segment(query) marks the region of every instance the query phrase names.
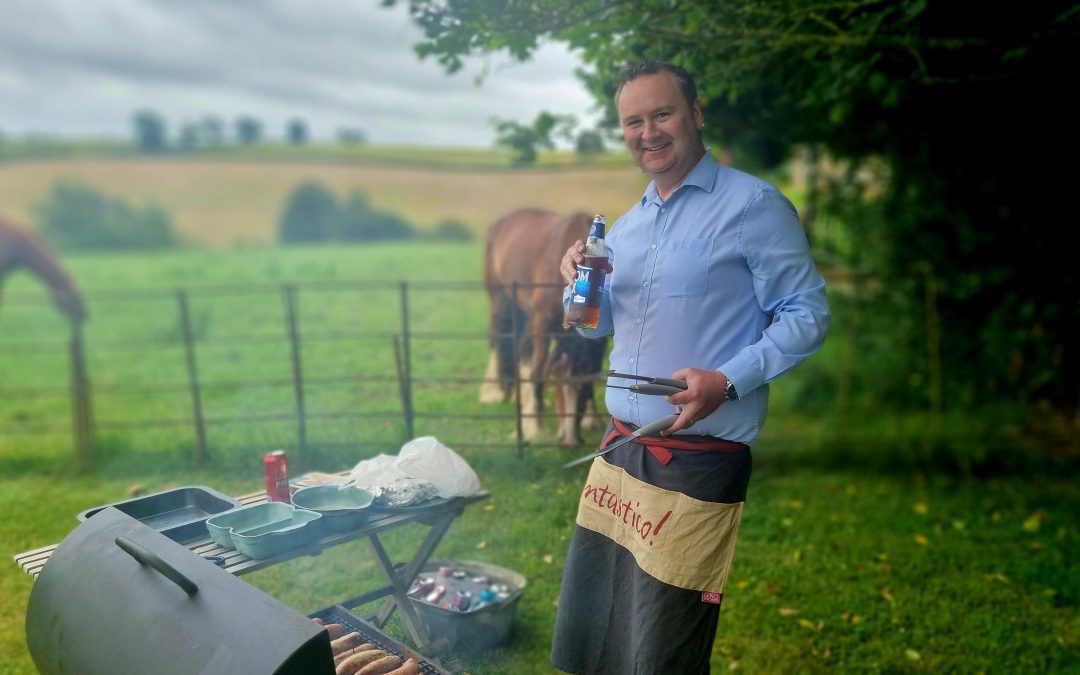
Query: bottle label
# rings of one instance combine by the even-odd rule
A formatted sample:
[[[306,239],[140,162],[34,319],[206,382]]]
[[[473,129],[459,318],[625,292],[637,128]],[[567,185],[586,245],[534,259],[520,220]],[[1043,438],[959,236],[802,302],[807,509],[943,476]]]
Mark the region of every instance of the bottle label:
[[[577,278],[574,284],[570,300],[570,304],[587,304],[591,291],[591,284],[593,268],[579,265],[577,267]]]

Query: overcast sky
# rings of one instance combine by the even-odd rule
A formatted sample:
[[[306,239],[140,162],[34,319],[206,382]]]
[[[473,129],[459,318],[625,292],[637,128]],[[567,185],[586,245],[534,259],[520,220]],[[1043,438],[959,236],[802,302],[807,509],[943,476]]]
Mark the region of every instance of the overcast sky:
[[[31,133],[76,137],[131,137],[131,114],[142,107],[157,110],[168,122],[171,135],[183,121],[195,121],[209,114],[220,116],[230,125],[240,114],[259,117],[268,136],[281,138],[287,119],[304,118],[315,138],[332,138],[340,127],[363,128],[371,142],[458,146],[490,146],[494,139],[490,117],[530,122],[540,110],[575,114],[581,122],[593,123],[598,116],[591,98],[572,73],[580,61],[560,44],[547,44],[530,62],[520,65],[504,55],[470,61],[463,71],[447,77],[435,59],[420,61],[411,48],[421,35],[402,6],[386,9],[376,0],[0,0],[0,132],[11,137]],[[487,68],[488,74],[479,87],[474,79]]]

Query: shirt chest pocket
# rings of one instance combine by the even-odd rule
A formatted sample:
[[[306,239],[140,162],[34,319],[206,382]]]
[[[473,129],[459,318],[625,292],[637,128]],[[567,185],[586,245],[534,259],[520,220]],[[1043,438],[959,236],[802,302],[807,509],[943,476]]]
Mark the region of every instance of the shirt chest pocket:
[[[709,266],[713,245],[713,238],[674,241],[668,244],[664,264],[664,294],[670,297],[689,297],[702,295],[707,289],[709,273]]]

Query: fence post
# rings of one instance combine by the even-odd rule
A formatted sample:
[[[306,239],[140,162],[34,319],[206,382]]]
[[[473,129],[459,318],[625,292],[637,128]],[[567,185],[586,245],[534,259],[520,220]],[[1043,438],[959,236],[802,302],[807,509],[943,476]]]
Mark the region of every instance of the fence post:
[[[81,324],[73,323],[69,351],[71,371],[71,379],[70,383],[72,396],[73,428],[78,470],[86,471],[92,468],[94,457],[92,418],[91,393],[86,375],[83,337]]]
[[[408,282],[403,280],[399,282],[400,300],[400,308],[402,327],[401,333],[402,337],[402,370],[404,374],[404,401],[407,441],[413,439],[415,434],[412,399],[411,360],[411,348],[410,325],[408,301]]]
[[[306,434],[306,409],[305,405],[301,350],[300,335],[298,328],[297,307],[297,287],[292,284],[286,284],[281,287],[286,311],[286,325],[290,339],[292,374],[298,424],[298,452],[301,457],[305,457],[307,453]]]
[[[399,390],[399,395],[401,399],[404,418],[406,435],[405,442],[411,440],[413,436],[413,415],[410,396],[409,398],[407,378],[404,368],[400,336],[394,336],[392,340],[395,362],[395,366],[398,380]]]
[[[203,466],[207,459],[207,446],[204,422],[201,403],[201,397],[197,373],[197,364],[190,318],[187,294],[183,289],[177,291],[177,298],[179,307],[182,338],[184,342],[187,368],[195,422],[197,447],[196,462],[199,467]]]
[[[515,405],[516,433],[516,446],[518,459],[523,459],[524,445],[522,419],[522,405],[520,367],[521,356],[520,351],[520,341],[518,335],[518,283],[515,279],[511,285],[511,326],[513,378]]]

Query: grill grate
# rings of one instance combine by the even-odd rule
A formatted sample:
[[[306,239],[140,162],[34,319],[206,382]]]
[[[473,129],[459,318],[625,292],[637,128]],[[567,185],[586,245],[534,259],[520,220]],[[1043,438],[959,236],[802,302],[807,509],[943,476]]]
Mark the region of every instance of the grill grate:
[[[341,606],[334,606],[310,614],[309,618],[319,618],[327,624],[335,623],[344,625],[346,634],[354,631],[360,633],[365,642],[370,642],[378,648],[398,656],[403,660],[412,657],[420,664],[419,673],[427,675],[449,675],[449,671],[444,669],[380,631],[370,624],[360,619]]]

